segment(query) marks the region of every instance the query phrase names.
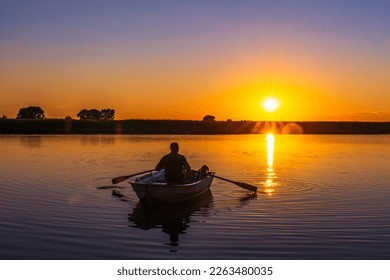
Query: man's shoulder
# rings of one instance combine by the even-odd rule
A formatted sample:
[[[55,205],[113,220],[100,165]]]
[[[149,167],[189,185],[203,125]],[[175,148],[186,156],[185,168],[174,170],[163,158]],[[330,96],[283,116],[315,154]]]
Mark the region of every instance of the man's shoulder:
[[[184,155],[179,154],[175,153],[170,153],[165,155],[161,158],[164,160],[168,160],[172,159],[176,160],[178,159],[183,160],[183,159],[185,160],[186,159]]]
[[[177,155],[179,156],[181,160],[186,162],[187,161],[185,156],[180,154]]]
[[[162,159],[162,160],[169,159],[171,156],[171,154],[167,154],[163,156]]]

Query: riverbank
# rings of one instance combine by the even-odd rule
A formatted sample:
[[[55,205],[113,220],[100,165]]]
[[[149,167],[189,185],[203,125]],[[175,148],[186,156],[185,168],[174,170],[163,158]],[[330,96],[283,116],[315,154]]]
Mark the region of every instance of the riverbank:
[[[201,134],[260,134],[264,133],[289,134],[390,134],[390,122],[279,122],[257,121],[202,121],[180,120],[128,120],[106,121],[52,119],[38,120],[5,119],[0,119],[0,134]]]

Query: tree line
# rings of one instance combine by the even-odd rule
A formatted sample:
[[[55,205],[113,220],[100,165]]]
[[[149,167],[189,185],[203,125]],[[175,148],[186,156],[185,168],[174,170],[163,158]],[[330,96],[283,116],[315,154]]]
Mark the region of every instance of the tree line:
[[[82,109],[76,116],[81,120],[94,120],[107,121],[111,121],[115,119],[115,109],[103,109],[99,110],[95,109]],[[16,119],[30,119],[41,120],[46,119],[45,112],[41,107],[37,106],[28,106],[30,107],[21,108],[17,114]],[[212,122],[216,120],[215,116],[211,115],[207,115],[203,117],[203,121],[209,122],[210,121]],[[7,116],[3,115],[0,119],[7,119]],[[69,115],[64,119],[72,119]]]
[[[76,116],[82,120],[94,120],[109,121],[115,119],[115,109],[103,109],[99,110],[95,109],[83,109]],[[45,112],[41,107],[37,106],[28,106],[30,107],[21,108],[17,114],[16,119],[30,119],[41,120],[46,119]],[[71,117],[66,117],[66,119],[71,119]],[[3,115],[3,119],[7,117]]]
[[[115,116],[115,110],[113,109],[104,109],[100,110],[94,109],[86,110],[88,109],[82,109],[77,115],[80,119],[81,120],[98,120],[107,121],[114,120]]]

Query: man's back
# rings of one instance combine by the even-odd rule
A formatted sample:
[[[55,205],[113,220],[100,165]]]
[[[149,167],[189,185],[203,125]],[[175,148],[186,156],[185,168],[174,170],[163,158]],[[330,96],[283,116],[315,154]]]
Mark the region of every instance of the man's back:
[[[158,164],[156,169],[160,169],[164,168],[165,170],[165,178],[167,182],[179,182],[183,180],[184,179],[184,175],[182,170],[184,166],[189,166],[189,165],[186,159],[183,155],[176,153],[171,152],[163,157]]]

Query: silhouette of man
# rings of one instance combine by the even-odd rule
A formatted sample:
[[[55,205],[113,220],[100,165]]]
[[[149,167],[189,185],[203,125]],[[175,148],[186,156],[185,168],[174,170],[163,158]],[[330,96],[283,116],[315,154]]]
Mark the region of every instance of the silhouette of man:
[[[185,172],[190,171],[190,166],[184,156],[178,153],[179,151],[179,146],[177,142],[170,143],[170,148],[171,152],[161,158],[155,169],[160,170],[165,169],[165,180],[169,183],[178,183],[183,181],[185,177]]]

